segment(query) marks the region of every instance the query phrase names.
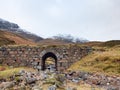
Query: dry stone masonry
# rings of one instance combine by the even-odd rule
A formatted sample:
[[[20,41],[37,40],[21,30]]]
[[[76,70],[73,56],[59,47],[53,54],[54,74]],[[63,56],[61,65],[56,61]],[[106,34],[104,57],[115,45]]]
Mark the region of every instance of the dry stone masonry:
[[[44,70],[45,68],[45,60],[49,57],[51,57],[55,59],[55,63],[56,69],[64,69],[68,68],[71,64],[79,60],[83,57],[87,55],[91,52],[92,49],[89,47],[81,46],[83,47],[76,45],[64,45],[58,46],[53,45],[49,46],[4,46],[0,47],[0,64],[7,64],[7,65],[16,67],[21,66],[38,67],[42,67],[40,68]]]

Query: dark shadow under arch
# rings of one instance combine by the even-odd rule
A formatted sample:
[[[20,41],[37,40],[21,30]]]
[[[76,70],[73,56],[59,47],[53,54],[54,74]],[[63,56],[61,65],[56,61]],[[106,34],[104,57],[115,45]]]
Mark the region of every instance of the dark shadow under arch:
[[[57,58],[55,54],[51,52],[48,52],[42,56],[42,60],[41,67],[42,65],[41,69],[44,70],[46,69],[45,64],[46,59],[50,57],[52,57],[55,61],[55,67],[57,71]]]

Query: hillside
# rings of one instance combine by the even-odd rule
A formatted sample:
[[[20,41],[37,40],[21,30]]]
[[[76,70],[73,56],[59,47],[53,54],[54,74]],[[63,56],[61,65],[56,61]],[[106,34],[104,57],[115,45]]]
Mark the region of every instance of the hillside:
[[[104,42],[96,41],[86,42],[81,45],[85,45],[93,47],[113,47],[117,45],[120,45],[120,40],[112,40]]]
[[[0,46],[3,45],[14,45],[12,44],[23,45],[23,44],[26,45],[35,45],[35,43],[18,35],[11,32],[5,31],[0,30]]]
[[[104,48],[104,51],[98,50],[96,50],[87,56],[83,58],[79,61],[72,65],[69,69],[72,70],[80,70],[89,72],[102,73],[109,75],[119,75],[120,77],[120,46],[118,45],[115,46],[111,48],[105,48],[104,46],[103,50]]]
[[[100,46],[107,47],[113,47],[117,45],[120,45],[120,40],[110,40],[112,41],[107,41],[103,43],[100,44]]]
[[[11,32],[17,34],[22,37],[28,39],[32,40],[34,42],[38,42],[42,40],[43,40],[43,38],[34,34],[29,32],[22,29],[16,24],[2,19],[0,19],[0,29],[2,29],[2,30]]]
[[[2,45],[15,44],[15,41],[9,39],[4,36],[4,32],[2,31],[0,31],[0,47]]]
[[[99,46],[103,43],[105,42],[95,41],[91,41],[89,42],[82,43],[82,45],[91,46],[89,47],[93,47],[96,46],[94,47]]]
[[[59,40],[55,40],[53,39],[50,38],[42,40],[37,44],[42,45],[62,45],[67,44],[69,43]]]

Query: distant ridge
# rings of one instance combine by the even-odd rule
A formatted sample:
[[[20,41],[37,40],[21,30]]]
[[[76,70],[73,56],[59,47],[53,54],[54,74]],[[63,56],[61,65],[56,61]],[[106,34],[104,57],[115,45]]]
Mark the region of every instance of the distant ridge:
[[[112,47],[118,45],[120,45],[120,40],[109,40],[111,41],[107,41],[101,44],[101,46]]]
[[[120,45],[120,40],[108,40],[110,41],[102,42],[98,41],[94,41],[83,43],[83,45],[86,45],[94,47],[94,46],[103,47],[113,47],[117,45]]]
[[[39,42],[39,45],[65,45],[65,44],[70,44],[70,43],[68,43],[60,40],[55,40],[51,38],[49,38],[42,40]],[[72,44],[72,43],[71,44]]]
[[[19,35],[24,38],[28,39],[34,42],[38,42],[42,40],[43,40],[43,38],[32,33],[24,30],[20,28],[17,24],[4,20],[0,18],[0,29],[4,31],[8,31]]]

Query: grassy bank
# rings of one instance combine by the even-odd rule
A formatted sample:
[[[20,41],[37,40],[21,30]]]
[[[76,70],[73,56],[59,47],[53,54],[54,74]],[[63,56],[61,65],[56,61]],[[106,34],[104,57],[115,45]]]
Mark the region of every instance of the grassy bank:
[[[21,70],[34,71],[33,69],[25,67],[12,68],[7,66],[0,66],[0,78],[4,78],[5,79],[15,74],[16,74]]]
[[[120,77],[120,47],[114,47],[110,48],[106,48],[106,50],[104,51],[95,51],[87,56],[83,58],[79,61],[73,64],[69,69],[72,70],[80,70],[90,72],[103,73],[109,75],[119,75]]]

